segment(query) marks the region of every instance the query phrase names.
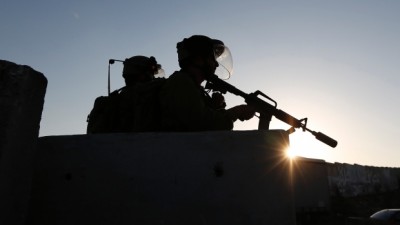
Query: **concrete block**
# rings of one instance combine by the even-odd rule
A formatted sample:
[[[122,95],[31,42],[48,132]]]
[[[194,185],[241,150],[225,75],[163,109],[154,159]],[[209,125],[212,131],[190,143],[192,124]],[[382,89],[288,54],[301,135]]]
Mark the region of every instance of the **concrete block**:
[[[41,117],[47,83],[47,79],[40,73],[27,66],[22,66],[8,61],[0,60],[0,224],[24,224],[24,220],[27,212],[27,205],[30,194],[31,186],[33,158],[39,132],[39,125]]]
[[[292,162],[293,168],[293,179],[295,190],[295,200],[296,210],[299,212],[311,212],[315,211],[320,212],[320,211],[327,212],[330,210],[330,192],[328,180],[327,165],[324,160],[313,159],[298,157]]]

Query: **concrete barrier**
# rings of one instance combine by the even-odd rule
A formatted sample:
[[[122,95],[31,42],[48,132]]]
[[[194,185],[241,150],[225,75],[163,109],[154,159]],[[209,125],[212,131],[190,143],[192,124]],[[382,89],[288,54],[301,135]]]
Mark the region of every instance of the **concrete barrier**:
[[[40,138],[36,160],[31,203],[28,224],[34,225],[93,224],[219,224],[295,224],[293,193],[289,172],[289,163],[283,152],[288,144],[288,134],[283,131],[222,131],[220,132],[185,133],[153,133],[52,136]]]

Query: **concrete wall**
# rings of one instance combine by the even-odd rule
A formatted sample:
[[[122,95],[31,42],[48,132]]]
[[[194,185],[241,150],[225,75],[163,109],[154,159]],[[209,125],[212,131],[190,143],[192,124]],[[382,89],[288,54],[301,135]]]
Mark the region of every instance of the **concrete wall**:
[[[374,167],[370,166],[354,165],[338,163],[327,164],[329,184],[331,196],[336,196],[349,197],[373,194],[377,194],[397,190],[400,188],[399,184],[400,180],[400,168]]]
[[[289,163],[283,152],[289,143],[287,133],[282,131],[237,131],[231,132],[110,134],[41,137],[39,141],[38,151],[36,157],[30,213],[28,225],[70,224],[225,224],[295,224],[292,186],[289,177]]]
[[[40,73],[27,66],[23,66],[0,59],[0,224],[23,224],[27,213],[27,203],[30,195],[33,163],[33,158],[35,151],[39,130],[39,126],[47,83],[46,78]]]
[[[354,165],[339,163],[327,163],[323,160],[299,158],[293,161],[292,165],[296,212],[301,213],[331,211],[331,201],[332,197],[345,197],[339,199],[348,199],[355,197],[371,196],[391,193],[400,189],[400,168],[374,167],[370,166]]]

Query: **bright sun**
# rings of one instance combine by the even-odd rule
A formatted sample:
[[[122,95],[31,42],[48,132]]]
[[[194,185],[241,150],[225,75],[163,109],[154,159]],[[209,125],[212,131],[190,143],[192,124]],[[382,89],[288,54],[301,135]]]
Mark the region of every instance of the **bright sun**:
[[[290,135],[290,147],[286,150],[286,154],[289,158],[293,159],[298,156],[300,156],[308,158],[321,159],[325,160],[327,157],[328,152],[326,150],[322,144],[311,135],[309,135],[306,133],[301,132],[297,132]]]

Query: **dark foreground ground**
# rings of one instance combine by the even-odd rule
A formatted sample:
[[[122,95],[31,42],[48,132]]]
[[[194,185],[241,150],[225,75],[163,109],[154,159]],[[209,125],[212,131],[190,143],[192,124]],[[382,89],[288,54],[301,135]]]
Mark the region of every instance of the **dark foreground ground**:
[[[319,213],[311,213],[308,215],[297,215],[297,224],[300,225],[341,225],[360,224],[364,223],[357,223],[353,220],[348,218],[367,218],[374,213],[382,209],[393,208],[400,208],[400,190],[379,194],[364,196],[360,196],[348,198],[340,197],[335,197],[331,199],[331,204],[332,208],[331,212]]]

